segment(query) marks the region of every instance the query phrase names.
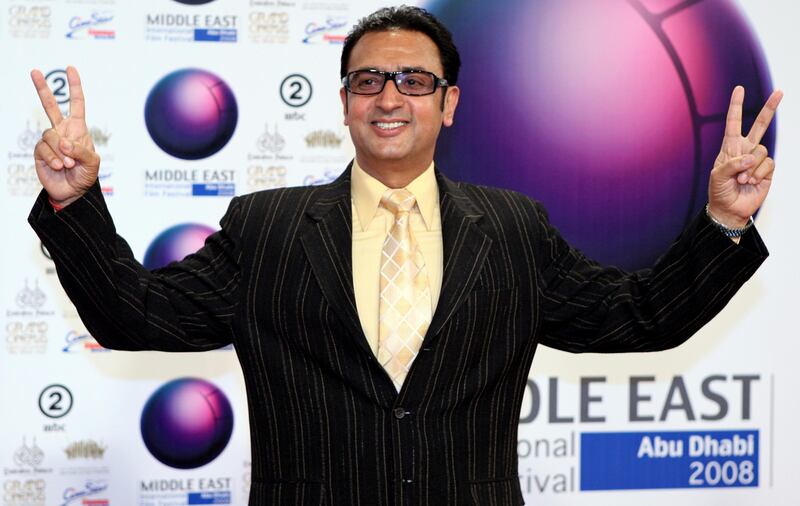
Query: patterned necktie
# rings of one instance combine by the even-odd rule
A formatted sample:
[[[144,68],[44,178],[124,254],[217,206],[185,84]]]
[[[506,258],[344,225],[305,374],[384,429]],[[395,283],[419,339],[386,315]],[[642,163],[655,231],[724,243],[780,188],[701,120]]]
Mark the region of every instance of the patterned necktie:
[[[378,359],[393,381],[399,391],[411,365],[419,350],[431,320],[431,297],[426,268],[421,251],[410,230],[410,214],[415,205],[415,197],[406,189],[389,189],[382,196],[382,205],[394,214],[395,221],[383,245],[381,263]]]

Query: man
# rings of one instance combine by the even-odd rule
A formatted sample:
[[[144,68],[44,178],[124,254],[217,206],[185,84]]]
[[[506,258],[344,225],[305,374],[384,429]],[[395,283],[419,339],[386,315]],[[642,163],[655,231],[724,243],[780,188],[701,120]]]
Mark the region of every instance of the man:
[[[562,240],[539,204],[515,192],[451,182],[433,167],[434,146],[441,126],[451,126],[458,101],[458,54],[445,27],[420,8],[383,9],[362,20],[348,37],[342,55],[342,109],[356,149],[355,161],[334,183],[320,187],[280,189],[234,198],[221,227],[198,253],[154,273],[145,271],[116,232],[96,182],[99,164],[84,122],[84,99],[77,71],[69,68],[70,116],[63,119],[39,71],[31,74],[52,125],[35,148],[36,169],[44,188],[28,219],[56,261],[59,277],[92,334],[104,345],[118,349],[209,350],[233,342],[243,369],[250,411],[252,462],[251,504],[419,505],[523,503],[517,475],[516,434],[520,406],[531,361],[539,343],[574,352],[655,351],[679,345],[719,311],[768,254],[750,221],[769,190],[774,164],[760,142],[782,95],[773,93],[747,137],[741,135],[743,88],[733,91],[723,146],[711,175],[707,212],[700,213],[652,270],[629,274],[589,262]]]

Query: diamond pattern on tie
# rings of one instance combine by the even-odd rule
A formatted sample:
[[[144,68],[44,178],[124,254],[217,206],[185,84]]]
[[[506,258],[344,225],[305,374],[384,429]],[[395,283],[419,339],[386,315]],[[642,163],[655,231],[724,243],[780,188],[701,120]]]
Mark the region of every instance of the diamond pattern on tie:
[[[389,189],[384,194],[381,201],[384,207],[394,214],[394,223],[383,245],[381,263],[378,360],[390,376],[399,391],[414,359],[419,351],[431,320],[431,297],[426,267],[421,251],[410,230],[410,214],[416,204],[415,197],[406,189]]]

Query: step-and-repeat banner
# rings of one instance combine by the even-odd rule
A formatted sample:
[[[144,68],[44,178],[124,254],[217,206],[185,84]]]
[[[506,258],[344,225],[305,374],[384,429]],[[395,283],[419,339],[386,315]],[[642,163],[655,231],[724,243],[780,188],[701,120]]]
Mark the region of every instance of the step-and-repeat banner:
[[[721,0],[438,0],[422,2],[452,29],[464,61],[456,126],[443,133],[436,162],[453,178],[517,189],[545,202],[552,219],[571,242],[602,262],[638,269],[650,265],[705,202],[707,174],[719,147],[730,90],[738,83],[746,86],[745,122],[748,126],[773,87],[787,91],[776,125],[763,140],[779,163],[774,187],[756,222],[773,255],[721,315],[684,346],[664,353],[576,356],[540,348],[531,372],[519,420],[519,479],[527,503],[544,505],[735,504],[796,504],[797,402],[795,303],[798,199],[790,192],[800,187],[796,99],[798,72],[792,52],[800,41],[792,22],[800,12],[795,3]],[[370,0],[163,0],[144,2],[113,0],[3,0],[0,4],[0,171],[0,210],[6,230],[0,251],[0,499],[2,506],[246,504],[250,479],[249,428],[241,373],[233,349],[193,354],[106,351],[89,335],[59,285],[52,261],[25,221],[39,188],[31,152],[47,123],[27,73],[41,68],[60,105],[67,107],[66,65],[76,65],[82,74],[92,137],[102,160],[100,183],[118,227],[145,266],[157,267],[197,249],[216,226],[231,196],[275,187],[324,184],[335,178],[354,154],[339,102],[339,59],[343,38],[356,20],[384,4]]]

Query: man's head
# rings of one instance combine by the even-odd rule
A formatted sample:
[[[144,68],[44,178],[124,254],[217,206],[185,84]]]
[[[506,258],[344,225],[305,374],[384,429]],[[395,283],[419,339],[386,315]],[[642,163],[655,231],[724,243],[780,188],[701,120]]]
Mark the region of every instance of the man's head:
[[[343,50],[341,71],[345,86],[340,91],[344,113],[344,122],[349,127],[359,164],[369,173],[389,186],[404,186],[425,169],[433,158],[436,142],[441,126],[451,126],[460,91],[449,79],[457,79],[460,61],[448,30],[427,12],[419,8],[403,7],[382,9],[360,21],[347,38]],[[367,70],[379,71],[364,78],[355,78]],[[381,88],[384,75],[388,77]]]
[[[460,56],[449,31],[440,21],[427,11],[420,7],[404,6],[382,8],[359,21],[348,34],[342,50],[340,68],[340,78],[344,78],[348,71],[349,59],[355,45],[366,33],[394,30],[405,30],[423,33],[431,39],[438,49],[443,71],[442,77],[447,80],[450,86],[456,86],[461,63]]]

